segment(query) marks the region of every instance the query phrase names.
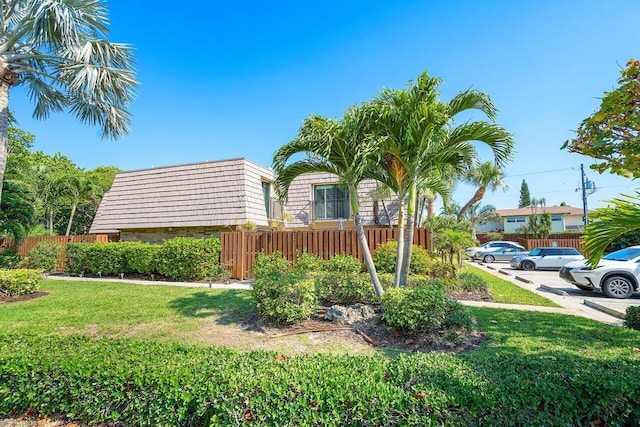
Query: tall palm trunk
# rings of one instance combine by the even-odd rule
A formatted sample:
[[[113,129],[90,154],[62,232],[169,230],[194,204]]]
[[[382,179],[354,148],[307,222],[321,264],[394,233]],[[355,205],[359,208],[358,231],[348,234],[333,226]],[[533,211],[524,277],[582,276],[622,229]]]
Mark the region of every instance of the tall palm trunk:
[[[392,220],[387,206],[383,198],[382,197],[381,201],[385,215],[387,219],[389,228],[393,228]]]
[[[457,220],[461,220],[468,209],[483,198],[485,194],[486,190],[486,186],[482,186],[478,188],[473,197],[461,208],[457,215]]]
[[[400,200],[398,214],[398,242],[396,260],[396,266],[394,278],[394,286],[399,288],[400,284],[401,271],[404,254],[404,233],[405,227],[404,220],[404,207],[402,201],[403,197],[399,197]]]
[[[68,223],[66,231],[65,236],[69,236],[72,224],[77,207],[77,203],[73,203],[71,209],[70,217]]]
[[[9,102],[9,92],[10,84],[1,79],[0,80],[0,196],[1,198],[4,174],[7,162],[8,154],[8,138],[9,116],[9,112],[8,108]]]
[[[400,286],[406,286],[407,280],[409,273],[412,254],[412,249],[414,230],[414,214],[416,205],[417,188],[415,182],[410,186],[407,207],[407,224],[405,230],[405,236],[403,244],[403,255],[401,269],[400,280],[399,282]]]
[[[364,229],[359,211],[359,205],[357,191],[355,186],[349,186],[351,208],[354,215],[354,220],[358,239],[363,256],[364,262],[373,284],[375,292],[379,296],[383,295],[384,291],[378,277],[377,272],[368,244],[365,234]]]
[[[435,214],[435,198],[428,198],[427,203],[427,218],[432,218]]]

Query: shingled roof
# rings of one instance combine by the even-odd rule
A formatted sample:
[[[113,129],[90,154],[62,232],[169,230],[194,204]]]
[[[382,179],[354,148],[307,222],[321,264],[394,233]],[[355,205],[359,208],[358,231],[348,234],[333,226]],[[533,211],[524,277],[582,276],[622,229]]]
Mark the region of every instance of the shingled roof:
[[[262,187],[262,181],[271,181],[275,178],[272,170],[243,158],[233,159],[122,172],[117,175],[110,190],[106,193],[100,205],[89,233],[111,233],[126,229],[136,229],[180,227],[225,226],[240,225],[250,221],[258,225],[268,225]]]
[[[553,215],[560,215],[583,216],[583,209],[569,206],[548,206],[546,207],[537,207],[535,210],[535,214],[541,214],[548,212]],[[496,213],[502,217],[521,216],[528,216],[534,213],[531,207],[523,207],[525,208],[507,209],[496,210]]]

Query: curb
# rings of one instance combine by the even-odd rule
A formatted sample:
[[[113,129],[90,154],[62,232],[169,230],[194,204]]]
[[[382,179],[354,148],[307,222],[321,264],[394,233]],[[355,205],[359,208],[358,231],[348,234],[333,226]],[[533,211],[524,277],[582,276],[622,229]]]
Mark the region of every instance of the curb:
[[[508,272],[502,269],[498,270],[498,272],[502,274],[507,276],[511,276],[512,275]]]
[[[542,284],[541,286],[540,284],[540,289],[559,295],[565,296],[569,296],[569,295],[566,291],[560,290],[551,286],[546,285]]]
[[[515,276],[515,279],[521,281],[525,283],[531,284],[535,283],[534,282],[530,280],[520,276]]]
[[[596,302],[589,300],[585,300],[584,299],[583,304],[587,306],[606,313],[612,316],[620,319],[624,319],[625,318],[625,314],[618,311],[614,309],[601,305]]]
[[[492,270],[494,270],[495,272],[496,268],[488,265],[485,265],[486,268]]]

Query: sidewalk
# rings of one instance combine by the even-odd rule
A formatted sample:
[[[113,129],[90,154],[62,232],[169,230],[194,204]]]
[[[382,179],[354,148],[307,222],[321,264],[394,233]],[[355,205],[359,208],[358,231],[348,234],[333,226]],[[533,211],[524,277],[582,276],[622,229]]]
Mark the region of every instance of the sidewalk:
[[[537,306],[505,304],[490,303],[460,302],[465,305],[483,306],[507,309],[514,309],[535,311],[552,312],[574,315],[584,317],[608,324],[622,326],[623,322],[619,315],[613,315],[593,306],[585,305],[583,298],[554,292],[544,285],[531,280],[524,281],[519,277],[500,269],[497,265],[488,266],[483,264],[475,263],[468,263],[471,265],[503,279],[552,301],[561,306],[563,308],[556,308]]]

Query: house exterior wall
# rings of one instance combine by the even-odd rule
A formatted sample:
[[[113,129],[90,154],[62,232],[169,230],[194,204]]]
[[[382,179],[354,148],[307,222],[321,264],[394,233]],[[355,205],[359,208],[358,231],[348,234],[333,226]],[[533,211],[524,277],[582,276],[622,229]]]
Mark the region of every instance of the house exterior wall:
[[[574,231],[583,230],[584,228],[584,222],[582,216],[576,216],[572,215],[570,216],[566,216],[565,219],[565,229],[568,230]]]
[[[315,185],[338,184],[339,180],[335,175],[324,173],[308,173],[300,176],[293,180],[289,189],[288,199],[284,206],[284,213],[293,219],[285,224],[287,228],[338,228],[341,221],[329,220],[313,220],[312,210],[313,206],[313,189]],[[374,202],[368,194],[377,187],[374,180],[365,180],[358,188],[358,196],[360,203],[360,213],[364,226],[389,225],[381,202],[378,203],[378,225],[374,213]],[[397,223],[398,201],[385,200],[393,224]],[[352,212],[349,219],[342,222],[342,227],[347,228],[354,227]]]
[[[227,228],[219,227],[189,227],[185,228],[164,228],[140,229],[122,230],[120,233],[120,241],[132,241],[159,244],[166,240],[172,239],[178,237],[186,237],[203,238],[220,237],[222,231],[231,231]]]
[[[582,229],[583,225],[582,218],[573,215],[551,214],[552,222],[551,233],[561,233],[570,230],[577,230]],[[507,217],[503,218],[504,222],[504,233],[516,233],[517,229],[528,224],[528,216],[517,216],[515,217]],[[484,231],[480,231],[479,227],[478,232],[486,232]]]

